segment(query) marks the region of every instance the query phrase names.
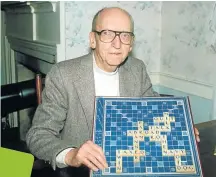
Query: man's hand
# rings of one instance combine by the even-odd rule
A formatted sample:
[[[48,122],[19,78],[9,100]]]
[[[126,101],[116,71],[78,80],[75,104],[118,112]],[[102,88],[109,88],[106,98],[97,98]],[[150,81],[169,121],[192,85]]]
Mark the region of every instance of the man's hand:
[[[95,144],[91,141],[90,140],[86,142],[78,148],[73,149],[68,152],[65,158],[65,161],[67,165],[77,167],[84,165],[91,169],[91,170],[98,171],[98,169],[103,169],[108,167],[104,154],[101,147]]]
[[[197,128],[194,128],[196,139],[197,142],[200,142],[199,132]]]

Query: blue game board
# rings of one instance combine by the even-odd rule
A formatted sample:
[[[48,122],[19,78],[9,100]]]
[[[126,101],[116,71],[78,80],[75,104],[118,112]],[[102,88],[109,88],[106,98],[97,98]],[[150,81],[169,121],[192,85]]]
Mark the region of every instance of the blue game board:
[[[109,167],[107,169],[96,172],[91,172],[91,177],[100,177],[98,176],[109,177],[115,176],[122,177],[142,177],[146,176],[153,177],[203,177],[200,161],[193,129],[193,125],[188,98],[186,97],[164,97],[128,98],[96,97],[93,136],[93,141],[97,144],[102,147],[104,153]]]

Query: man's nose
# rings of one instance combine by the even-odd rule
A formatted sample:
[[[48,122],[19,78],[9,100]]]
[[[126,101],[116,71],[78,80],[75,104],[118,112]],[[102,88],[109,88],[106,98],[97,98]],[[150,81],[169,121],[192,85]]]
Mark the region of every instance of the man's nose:
[[[118,36],[117,34],[112,42],[112,46],[116,48],[120,48],[121,46],[121,42],[119,34]]]

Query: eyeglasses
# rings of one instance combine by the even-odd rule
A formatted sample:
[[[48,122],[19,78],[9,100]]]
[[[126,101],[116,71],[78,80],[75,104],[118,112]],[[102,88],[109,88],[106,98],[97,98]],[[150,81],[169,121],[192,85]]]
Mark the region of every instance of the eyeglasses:
[[[131,32],[124,32],[109,30],[103,30],[99,32],[100,31],[93,30],[93,32],[95,32],[99,35],[99,39],[103,42],[106,43],[110,43],[117,37],[115,36],[119,36],[121,42],[126,45],[130,45],[134,37],[134,34]]]

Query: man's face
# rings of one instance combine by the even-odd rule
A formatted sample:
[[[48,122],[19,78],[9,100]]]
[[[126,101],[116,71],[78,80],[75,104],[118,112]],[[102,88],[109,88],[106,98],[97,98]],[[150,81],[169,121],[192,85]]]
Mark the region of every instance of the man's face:
[[[96,61],[99,66],[100,67],[106,71],[112,71],[112,69],[116,69],[127,57],[129,53],[132,49],[132,42],[129,44],[123,44],[120,39],[120,36],[116,36],[112,42],[107,42],[101,41],[102,37],[98,33],[94,32],[90,32],[90,47],[95,48],[96,60]],[[123,32],[131,32],[130,19],[126,14],[118,9],[109,9],[101,13],[97,21],[96,31],[100,32],[103,30],[109,30]],[[106,32],[104,32],[103,35],[111,35]],[[123,34],[122,36],[122,40],[124,38]]]

